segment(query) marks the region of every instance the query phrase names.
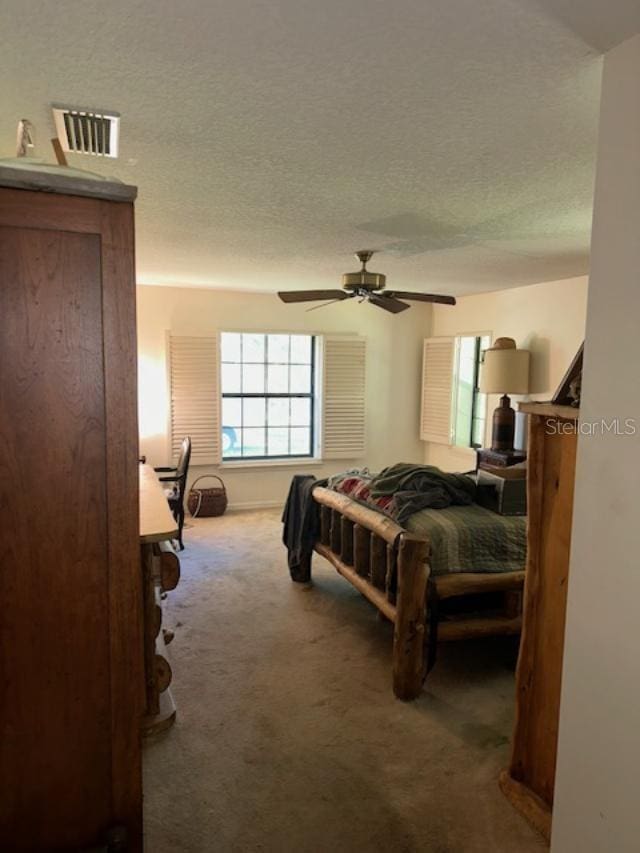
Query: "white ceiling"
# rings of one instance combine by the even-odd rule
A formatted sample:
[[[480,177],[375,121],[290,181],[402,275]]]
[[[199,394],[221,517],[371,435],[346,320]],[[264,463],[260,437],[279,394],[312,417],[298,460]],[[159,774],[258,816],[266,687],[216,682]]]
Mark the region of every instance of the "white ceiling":
[[[0,156],[13,156],[16,122],[26,116],[37,126],[37,156],[52,158],[50,102],[115,109],[122,113],[121,158],[113,162],[73,155],[72,165],[111,174],[140,187],[137,208],[137,261],[139,282],[262,289],[339,285],[338,274],[355,266],[351,251],[369,246],[382,250],[372,267],[388,274],[390,286],[462,294],[578,275],[587,270],[601,62],[599,52],[640,28],[637,0],[584,0],[578,15],[573,0],[187,0],[55,0],[3,0],[0,54]]]

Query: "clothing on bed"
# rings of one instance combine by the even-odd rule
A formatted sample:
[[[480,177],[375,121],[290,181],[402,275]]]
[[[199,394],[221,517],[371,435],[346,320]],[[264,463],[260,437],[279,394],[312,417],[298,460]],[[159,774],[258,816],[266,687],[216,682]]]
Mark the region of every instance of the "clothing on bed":
[[[319,505],[312,499],[312,489],[318,485],[325,485],[327,481],[320,481],[311,475],[295,475],[292,479],[282,518],[283,525],[283,544],[288,548],[288,560],[290,573],[293,581],[304,582],[310,580],[310,559],[314,545],[319,537],[320,526],[319,515]]]
[[[429,563],[432,574],[471,572],[499,573],[524,570],[526,554],[526,518],[500,515],[473,502],[476,486],[474,480],[464,475],[448,474],[430,466],[400,464],[389,467],[377,475],[372,475],[367,469],[347,471],[320,482],[310,475],[298,475],[293,477],[283,515],[283,542],[288,550],[289,569],[293,580],[301,582],[310,580],[310,558],[320,533],[319,506],[311,497],[314,486],[325,486],[393,517],[410,532],[429,540],[430,548]],[[401,488],[399,492],[392,492],[394,482]]]
[[[371,475],[368,471],[352,471],[331,477],[327,486],[386,513],[403,526],[414,512],[427,508],[439,509],[453,505],[467,505],[473,502],[476,491],[475,481],[466,475],[446,473],[433,466],[399,463],[384,469],[380,474]]]
[[[385,469],[370,481],[371,497],[375,499],[390,495],[392,499],[388,509],[390,515],[402,526],[415,513],[426,508],[440,509],[453,505],[469,505],[474,501],[476,485],[472,479],[464,475],[444,472],[434,466],[399,463]]]
[[[476,504],[465,506],[453,506],[442,509],[426,509],[412,515],[405,526],[410,532],[422,537],[428,537],[430,544],[429,564],[433,575],[464,572],[475,572],[498,573],[524,570],[526,557],[526,521],[524,517],[504,516]]]

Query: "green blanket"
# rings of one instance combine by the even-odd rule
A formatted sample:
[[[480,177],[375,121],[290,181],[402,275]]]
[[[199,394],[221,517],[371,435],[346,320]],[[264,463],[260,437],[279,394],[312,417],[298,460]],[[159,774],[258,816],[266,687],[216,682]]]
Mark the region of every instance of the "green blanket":
[[[412,515],[404,525],[410,532],[429,538],[431,549],[429,561],[433,575],[460,572],[506,572],[524,570],[526,553],[526,518],[503,516],[472,503],[468,506],[453,506],[441,509],[424,509]]]
[[[426,508],[439,509],[453,505],[468,505],[474,500],[476,484],[469,476],[444,472],[434,466],[399,463],[386,468],[377,475],[373,476],[370,483],[370,496],[375,501],[381,498],[390,497],[392,501],[387,508],[390,515],[400,524],[404,525],[413,514]]]

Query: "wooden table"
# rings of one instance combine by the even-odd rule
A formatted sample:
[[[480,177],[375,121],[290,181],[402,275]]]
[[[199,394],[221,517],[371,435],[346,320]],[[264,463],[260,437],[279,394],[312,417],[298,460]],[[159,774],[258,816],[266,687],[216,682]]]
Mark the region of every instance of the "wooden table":
[[[165,494],[156,474],[151,466],[144,464],[139,467],[140,505],[140,546],[143,587],[144,660],[145,666],[145,713],[142,726],[144,735],[148,736],[169,728],[175,720],[176,710],[169,686],[172,675],[165,648],[173,637],[162,629],[162,592],[175,588],[179,579],[179,561],[170,543],[178,534],[177,524],[170,511]]]
[[[139,468],[140,508],[140,545],[172,540],[178,536],[177,524],[170,510],[163,489],[153,468],[147,464],[141,464]]]

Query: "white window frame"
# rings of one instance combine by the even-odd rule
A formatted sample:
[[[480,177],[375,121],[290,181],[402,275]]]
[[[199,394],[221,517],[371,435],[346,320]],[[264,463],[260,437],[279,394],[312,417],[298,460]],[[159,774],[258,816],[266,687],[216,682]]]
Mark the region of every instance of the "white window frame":
[[[173,450],[186,431],[174,435],[172,414],[174,403],[172,392],[171,337],[215,338],[217,394],[215,404],[218,421],[217,453],[204,456],[193,453],[191,464],[224,469],[306,467],[321,465],[333,459],[359,460],[366,455],[366,382],[367,338],[353,333],[333,334],[312,330],[225,328],[209,332],[185,333],[172,330],[166,330],[167,386],[167,421],[168,455],[173,458]],[[250,458],[222,458],[222,426],[221,335],[223,331],[239,333],[306,335],[315,338],[314,413],[314,444],[312,456]],[[333,408],[326,404],[328,389],[327,383],[332,381],[325,368],[332,352],[346,352],[348,356],[339,364],[342,383],[354,380],[357,387],[351,387],[348,395],[342,393],[339,381],[334,380],[336,404]],[[350,425],[340,437],[339,430],[340,419],[335,416],[338,411]]]
[[[312,331],[268,331],[252,329],[229,329],[225,328],[218,331],[218,351],[220,355],[218,363],[219,378],[218,382],[221,414],[220,421],[220,441],[222,447],[222,404],[224,396],[222,385],[222,334],[231,334],[282,335],[291,336],[298,335],[312,338],[312,395],[304,395],[312,397],[312,421],[310,426],[312,435],[311,454],[289,454],[278,456],[246,457],[224,457],[224,451],[221,452],[221,467],[255,467],[281,465],[304,465],[308,462],[320,462],[319,453],[320,445],[318,429],[318,410],[321,404],[321,397],[319,393],[321,377],[321,372],[318,367],[322,355],[321,336]],[[265,392],[264,397],[270,396]]]
[[[470,331],[448,336],[436,336],[425,338],[423,343],[422,394],[420,416],[420,439],[427,442],[446,445],[457,451],[474,451],[475,447],[471,444],[465,445],[455,443],[455,428],[458,396],[457,371],[461,338],[487,338],[489,347],[493,338],[493,333],[488,331]],[[485,422],[483,441],[486,441],[488,416]],[[482,364],[482,355],[478,364]]]

